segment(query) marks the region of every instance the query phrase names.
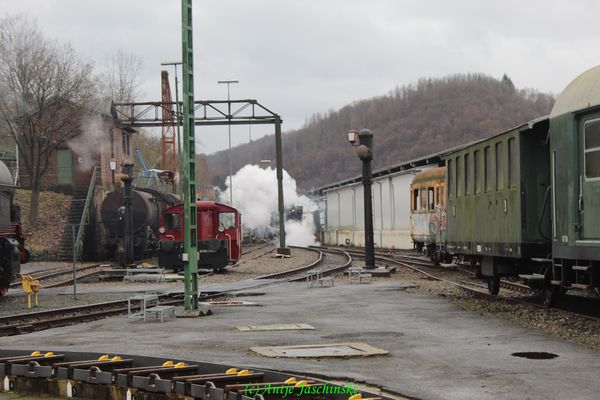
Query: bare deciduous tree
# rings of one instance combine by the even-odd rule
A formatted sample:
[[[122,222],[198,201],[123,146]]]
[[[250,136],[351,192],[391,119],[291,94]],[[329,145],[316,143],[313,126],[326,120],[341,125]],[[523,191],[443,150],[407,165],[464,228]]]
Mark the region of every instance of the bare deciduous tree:
[[[114,55],[106,58],[97,78],[98,84],[98,92],[102,98],[109,98],[116,103],[123,102],[134,102],[139,94],[139,89],[140,85],[139,76],[143,65],[142,58],[133,54],[125,52],[119,49]]]
[[[68,44],[60,44],[43,36],[37,28],[35,22],[24,16],[8,16],[0,19],[0,117],[2,126],[17,143],[22,164],[29,177],[31,189],[31,209],[29,223],[33,229],[37,224],[39,196],[44,176],[57,149],[64,146],[67,141],[80,132],[79,121],[86,106],[94,94],[94,84],[90,78],[92,71],[91,65],[83,61]]]

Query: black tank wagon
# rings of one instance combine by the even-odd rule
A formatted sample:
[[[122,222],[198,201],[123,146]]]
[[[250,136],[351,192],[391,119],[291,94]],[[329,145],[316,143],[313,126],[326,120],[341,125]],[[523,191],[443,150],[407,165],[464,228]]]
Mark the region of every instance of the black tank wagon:
[[[177,197],[171,194],[149,189],[136,188],[133,192],[132,204],[133,224],[133,241],[134,259],[138,260],[152,256],[158,248],[158,230],[162,212],[168,208],[182,203]],[[123,193],[119,191],[114,191],[107,194],[100,207],[102,222],[107,231],[107,238],[104,244],[110,258],[121,261],[123,260],[125,251],[124,235],[125,231],[125,222],[124,217],[125,213]]]

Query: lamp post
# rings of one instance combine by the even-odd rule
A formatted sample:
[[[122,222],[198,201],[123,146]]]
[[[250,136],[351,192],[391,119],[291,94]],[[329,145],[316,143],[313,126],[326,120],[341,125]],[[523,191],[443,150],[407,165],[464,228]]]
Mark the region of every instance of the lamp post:
[[[371,165],[371,161],[373,157],[373,133],[367,129],[363,129],[359,132],[353,131],[348,132],[348,139],[352,146],[357,146],[356,151],[358,156],[362,162],[362,179],[364,195],[364,215],[365,219],[364,223],[365,233],[365,268],[370,269],[376,268],[375,263],[374,247],[373,228],[372,202],[371,189],[372,180]]]
[[[228,124],[228,137],[229,149],[228,153],[229,169],[229,181],[230,201],[230,205],[233,206],[232,195],[233,191],[232,182],[232,170],[231,147],[231,124]],[[231,120],[232,116],[231,115],[230,90],[230,84],[235,83],[239,83],[239,80],[220,80],[217,84],[227,84],[228,115],[228,119]]]

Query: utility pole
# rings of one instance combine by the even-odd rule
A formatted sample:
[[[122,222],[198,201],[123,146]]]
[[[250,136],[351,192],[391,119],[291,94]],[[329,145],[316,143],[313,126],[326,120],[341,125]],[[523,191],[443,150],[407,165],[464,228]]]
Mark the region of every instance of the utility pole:
[[[233,191],[232,180],[232,174],[233,174],[232,170],[231,147],[231,125],[229,122],[228,127],[229,151],[228,150],[229,172],[229,177],[230,205],[233,206],[232,195]],[[235,83],[239,83],[239,80],[222,80],[217,82],[220,84],[227,84],[228,115],[226,116],[230,122],[232,117],[231,111],[230,92],[230,84]]]
[[[184,202],[184,247],[182,256],[184,263],[184,305],[186,311],[193,311],[198,309],[198,285],[197,276],[198,268],[196,199],[195,186],[195,142],[193,64],[193,46],[192,39],[193,35],[192,20],[192,0],[181,0],[182,14],[182,56],[183,94],[183,184]]]

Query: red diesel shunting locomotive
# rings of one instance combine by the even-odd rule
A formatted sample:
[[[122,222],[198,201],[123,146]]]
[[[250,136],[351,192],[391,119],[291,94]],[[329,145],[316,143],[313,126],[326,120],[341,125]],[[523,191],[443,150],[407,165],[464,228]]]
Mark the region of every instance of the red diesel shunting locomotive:
[[[226,265],[237,262],[241,256],[242,237],[240,217],[238,210],[232,207],[211,201],[196,201],[197,215],[197,247],[199,254],[198,267],[212,268],[216,271],[222,271]],[[178,205],[167,209],[162,213],[159,231],[159,267],[177,270],[183,270],[183,205]]]

